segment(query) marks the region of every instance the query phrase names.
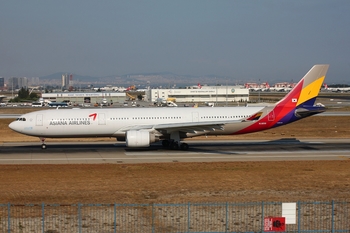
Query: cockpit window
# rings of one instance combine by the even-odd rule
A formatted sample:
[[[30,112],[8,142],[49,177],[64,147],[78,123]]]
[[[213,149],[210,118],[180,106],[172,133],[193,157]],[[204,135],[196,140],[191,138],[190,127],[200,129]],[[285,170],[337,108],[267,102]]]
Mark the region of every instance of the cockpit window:
[[[16,122],[17,121],[26,121],[26,118],[17,118]]]

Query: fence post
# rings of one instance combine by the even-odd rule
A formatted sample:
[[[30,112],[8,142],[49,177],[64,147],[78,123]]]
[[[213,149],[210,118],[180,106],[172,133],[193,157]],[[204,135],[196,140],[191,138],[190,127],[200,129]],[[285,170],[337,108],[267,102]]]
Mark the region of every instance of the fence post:
[[[225,224],[226,228],[225,226],[225,232],[229,231],[228,230],[228,202],[226,202],[226,226]]]
[[[332,224],[331,222],[332,228],[332,233],[334,233],[334,200],[332,200]]]
[[[45,233],[45,220],[44,222],[45,218],[44,203],[42,203],[42,232]]]
[[[152,213],[152,219],[151,220],[152,224],[151,222],[152,226],[152,233],[156,232],[155,231],[154,220],[154,204],[153,202],[151,207],[152,209],[151,208],[152,212],[151,215]]]
[[[81,233],[82,231],[82,225],[81,220],[82,222],[81,217],[81,205],[82,204],[78,203],[78,232]]]
[[[8,233],[11,233],[11,223],[10,219],[11,221],[11,215],[10,217],[11,210],[10,212],[11,208],[11,204],[9,202],[8,205]]]
[[[300,211],[301,213],[301,208],[300,201],[296,202],[298,203],[298,233],[302,232],[301,231],[300,227],[301,229],[301,221],[300,223],[301,218],[301,214]]]
[[[116,203],[114,203],[114,233],[116,233]]]
[[[188,202],[188,231],[186,232],[190,232],[190,202]]]
[[[261,225],[261,232],[264,232],[264,202],[263,200],[261,204],[262,212],[262,219],[261,222],[262,220]]]

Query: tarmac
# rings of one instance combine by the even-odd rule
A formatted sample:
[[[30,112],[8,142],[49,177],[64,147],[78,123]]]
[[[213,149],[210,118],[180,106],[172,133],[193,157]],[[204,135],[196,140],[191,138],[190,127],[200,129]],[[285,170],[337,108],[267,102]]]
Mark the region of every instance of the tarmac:
[[[124,164],[147,163],[165,163],[188,162],[221,162],[244,161],[290,161],[303,160],[307,161],[318,160],[350,160],[350,139],[307,139],[299,140],[295,138],[286,138],[278,140],[255,140],[213,141],[186,141],[190,147],[187,151],[164,149],[159,143],[151,145],[149,148],[127,148],[124,143],[118,142],[114,143],[102,142],[63,142],[47,143],[47,149],[41,149],[40,141],[36,144],[30,143],[6,143],[0,144],[0,164],[90,164],[113,163]]]

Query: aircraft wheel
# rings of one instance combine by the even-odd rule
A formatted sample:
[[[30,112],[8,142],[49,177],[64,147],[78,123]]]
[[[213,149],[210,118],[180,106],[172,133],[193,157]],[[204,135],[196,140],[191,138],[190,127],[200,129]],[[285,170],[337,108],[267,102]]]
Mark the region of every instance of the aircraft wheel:
[[[183,143],[180,145],[180,149],[183,150],[188,150],[189,149],[189,145],[187,143]]]
[[[162,142],[162,146],[165,147],[169,147],[170,143],[168,140],[163,140]]]
[[[170,144],[170,148],[174,150],[178,149],[179,147],[178,143],[176,142],[174,142]]]
[[[42,144],[41,147],[42,149],[46,149],[46,144]]]

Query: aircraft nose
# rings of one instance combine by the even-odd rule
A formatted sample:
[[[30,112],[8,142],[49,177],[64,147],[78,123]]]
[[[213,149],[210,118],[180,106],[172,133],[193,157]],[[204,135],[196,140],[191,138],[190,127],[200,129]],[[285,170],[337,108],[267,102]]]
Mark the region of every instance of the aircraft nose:
[[[14,121],[9,124],[9,128],[17,132],[20,132],[19,128],[17,123],[19,122]]]

